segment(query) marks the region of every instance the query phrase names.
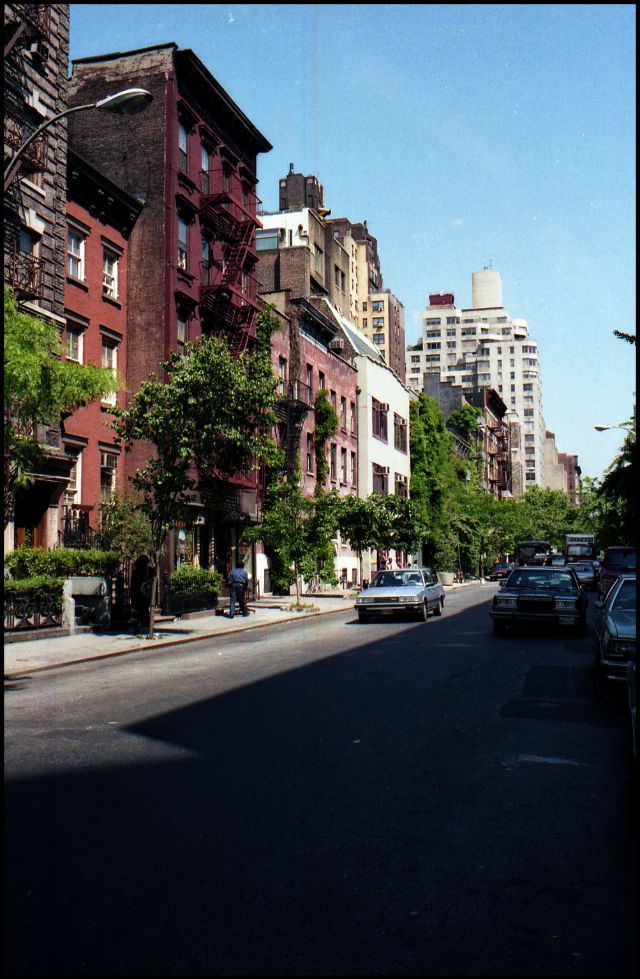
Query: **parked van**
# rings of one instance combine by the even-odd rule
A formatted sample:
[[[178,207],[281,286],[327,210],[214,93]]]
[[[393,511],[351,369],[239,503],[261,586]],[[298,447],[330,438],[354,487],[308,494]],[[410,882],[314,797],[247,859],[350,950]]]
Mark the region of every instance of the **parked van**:
[[[621,545],[607,548],[599,571],[598,596],[601,598],[605,596],[616,578],[623,574],[635,573],[636,569],[636,548],[632,546]]]

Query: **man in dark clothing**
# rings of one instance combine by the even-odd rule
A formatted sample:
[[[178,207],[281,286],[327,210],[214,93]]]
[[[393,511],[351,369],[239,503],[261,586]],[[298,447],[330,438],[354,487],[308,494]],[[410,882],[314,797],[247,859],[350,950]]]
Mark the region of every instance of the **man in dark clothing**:
[[[230,600],[229,617],[234,618],[236,607],[236,603],[239,603],[243,616],[248,616],[249,614],[246,603],[246,590],[248,586],[248,575],[244,568],[240,567],[235,567],[229,574],[227,580],[230,591]]]

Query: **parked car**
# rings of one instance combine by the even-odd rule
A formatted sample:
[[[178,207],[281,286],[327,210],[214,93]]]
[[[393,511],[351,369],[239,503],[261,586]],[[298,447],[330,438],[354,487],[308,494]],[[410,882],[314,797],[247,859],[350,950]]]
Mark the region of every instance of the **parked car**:
[[[571,563],[571,567],[575,572],[584,588],[588,590],[595,590],[597,586],[598,575],[592,561],[579,561]]]
[[[620,546],[613,546],[606,549],[599,571],[598,593],[601,598],[605,596],[616,578],[623,574],[636,573],[636,548],[631,546]]]
[[[593,628],[595,647],[594,678],[596,691],[602,696],[610,694],[614,686],[627,681],[627,663],[636,652],[636,574],[621,575],[610,588],[604,599],[596,602]]]
[[[488,579],[494,581],[507,578],[514,568],[514,564],[509,562],[496,562],[487,575]]]
[[[377,573],[370,586],[362,591],[356,599],[355,605],[360,622],[371,620],[374,616],[400,614],[410,614],[418,616],[422,621],[426,621],[428,614],[441,615],[444,607],[444,588],[430,568],[401,568],[401,569],[381,571]]]
[[[563,554],[552,554],[547,558],[546,563],[547,566],[556,567],[563,566],[567,563]]]
[[[494,633],[502,634],[507,626],[536,623],[563,626],[571,626],[576,634],[583,635],[586,623],[587,596],[574,571],[569,567],[556,568],[547,566],[539,567],[525,566],[514,569],[498,594],[494,596],[490,613]]]
[[[631,654],[627,666],[627,697],[632,753],[633,775],[637,789],[640,789],[640,729],[638,725],[638,676],[637,651]]]

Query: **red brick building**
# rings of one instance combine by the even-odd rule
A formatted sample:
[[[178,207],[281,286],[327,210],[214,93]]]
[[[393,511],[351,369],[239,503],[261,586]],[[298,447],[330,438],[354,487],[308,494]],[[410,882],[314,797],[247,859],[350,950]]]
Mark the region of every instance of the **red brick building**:
[[[124,379],[127,375],[128,338],[127,318],[128,249],[131,232],[143,208],[141,201],[122,190],[70,149],[68,161],[67,241],[63,351],[65,357],[80,363],[113,368]],[[110,425],[110,406],[117,403],[124,408],[126,393],[122,390],[101,402],[92,402],[63,420],[62,439],[65,453],[75,460],[70,479],[61,500],[60,527],[63,542],[69,543],[83,533],[87,522],[94,530],[99,527],[100,503],[117,489],[121,496],[125,491],[125,472],[122,455]]]
[[[318,390],[325,389],[338,417],[338,430],[325,447],[328,475],[324,488],[337,490],[341,495],[358,495],[358,400],[357,371],[343,335],[332,321],[313,302],[303,297],[292,297],[290,290],[262,294],[263,298],[272,308],[280,323],[280,329],[273,334],[271,343],[273,368],[279,379],[277,412],[279,442],[285,450],[285,464],[289,472],[300,471],[300,486],[305,496],[312,496],[317,489],[317,477],[314,406]],[[355,564],[351,552],[343,548],[336,556],[336,571],[339,578],[352,579]],[[259,553],[257,557],[258,579],[262,590],[270,590],[266,560]]]
[[[170,44],[73,61],[70,99],[87,103],[107,91],[139,86],[151,92],[154,101],[144,113],[131,119],[83,113],[70,117],[70,136],[76,151],[120,186],[146,202],[131,235],[129,251],[128,324],[127,385],[134,393],[168,355],[202,334],[222,335],[237,352],[251,344],[255,336],[255,320],[259,308],[254,268],[256,263],[255,230],[257,225],[256,154],[270,150],[271,146],[192,51]],[[226,484],[226,504],[215,518],[201,505],[195,507],[193,521],[173,533],[168,564],[194,562],[206,567],[243,559],[242,528],[257,518],[256,478],[239,478]],[[125,475],[130,478],[148,458],[149,447],[138,442],[126,456]],[[121,145],[134,128],[135,138],[124,154]]]

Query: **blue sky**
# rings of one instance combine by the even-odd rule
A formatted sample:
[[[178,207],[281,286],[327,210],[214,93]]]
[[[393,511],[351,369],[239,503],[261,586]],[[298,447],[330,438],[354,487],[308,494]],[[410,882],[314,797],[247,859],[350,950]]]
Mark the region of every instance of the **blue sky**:
[[[224,4],[170,4],[71,4],[71,59],[172,41],[193,50],[275,148],[258,159],[259,194],[266,209],[277,209],[278,181],[294,162],[296,171],[319,177],[331,215],[364,221],[377,238],[384,283],[404,304],[407,342],[416,342],[429,292],[453,291],[459,306],[471,305],[471,274],[489,263],[502,274],[503,302],[512,316],[525,318],[541,352],[543,413],[560,451],[578,454],[584,475],[600,476],[621,445],[622,431],[594,432],[594,423],[619,424],[631,416],[635,390],[635,348],[612,336],[614,329],[635,333],[635,5]]]

